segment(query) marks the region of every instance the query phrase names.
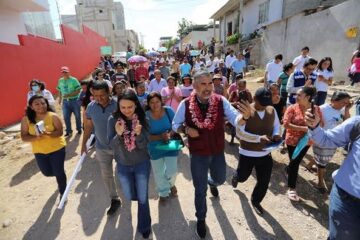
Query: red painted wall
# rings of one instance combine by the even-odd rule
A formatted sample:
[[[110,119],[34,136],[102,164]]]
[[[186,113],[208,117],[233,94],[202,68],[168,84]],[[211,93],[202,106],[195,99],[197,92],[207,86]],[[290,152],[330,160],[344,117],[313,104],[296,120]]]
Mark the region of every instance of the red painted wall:
[[[1,70],[0,77],[0,127],[4,127],[17,122],[23,117],[26,104],[26,97],[29,90],[29,81],[35,78],[45,82],[47,89],[56,94],[57,83],[60,76],[60,70],[61,66],[69,66],[71,75],[81,79],[88,75],[99,63],[100,53],[100,46],[107,45],[105,38],[85,27],[83,33],[75,31],[65,26],[62,26],[64,44],[47,39],[39,37],[24,35],[19,35],[19,39],[20,45],[9,44],[0,42],[0,66]]]

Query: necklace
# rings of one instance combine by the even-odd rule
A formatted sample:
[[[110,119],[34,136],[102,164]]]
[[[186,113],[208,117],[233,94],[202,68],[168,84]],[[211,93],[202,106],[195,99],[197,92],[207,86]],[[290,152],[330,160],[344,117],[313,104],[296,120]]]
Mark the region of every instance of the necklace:
[[[135,137],[135,132],[134,130],[137,123],[138,118],[136,114],[134,114],[133,117],[131,127],[133,129],[128,129],[128,127],[126,123],[122,118],[119,120],[124,127],[124,131],[123,136],[124,138],[125,148],[130,152],[136,148]]]
[[[209,99],[209,106],[204,119],[202,115],[201,111],[197,103],[196,102],[196,95],[197,94],[193,93],[190,95],[189,104],[189,109],[191,113],[191,118],[194,123],[198,128],[202,129],[206,129],[210,130],[214,128],[217,121],[218,113],[218,105],[220,100],[215,96],[217,95],[212,94]]]

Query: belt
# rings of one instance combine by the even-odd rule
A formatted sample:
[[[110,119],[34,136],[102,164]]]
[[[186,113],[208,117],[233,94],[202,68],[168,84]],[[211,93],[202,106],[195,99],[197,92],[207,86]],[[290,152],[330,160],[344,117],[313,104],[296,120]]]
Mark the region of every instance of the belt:
[[[65,98],[62,100],[67,101],[77,100],[79,98],[77,97],[75,98]]]

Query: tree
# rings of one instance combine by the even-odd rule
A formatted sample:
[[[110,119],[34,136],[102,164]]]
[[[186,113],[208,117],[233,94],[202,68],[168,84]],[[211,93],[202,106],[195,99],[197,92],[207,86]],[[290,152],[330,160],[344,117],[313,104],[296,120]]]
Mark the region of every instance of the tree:
[[[189,31],[191,28],[193,24],[192,22],[187,20],[184,18],[182,18],[181,21],[178,21],[178,28],[177,32],[180,39],[187,35],[190,31]]]
[[[164,43],[163,46],[167,48],[168,50],[170,49],[177,43],[178,39],[177,38],[173,38],[169,40]]]

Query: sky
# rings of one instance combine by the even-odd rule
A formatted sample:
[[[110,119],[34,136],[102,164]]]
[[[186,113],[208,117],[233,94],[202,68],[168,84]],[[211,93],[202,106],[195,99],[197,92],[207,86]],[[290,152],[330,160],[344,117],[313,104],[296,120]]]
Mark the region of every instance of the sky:
[[[115,2],[122,2],[124,8],[126,29],[132,29],[143,36],[145,48],[150,49],[153,47],[156,49],[159,43],[159,38],[163,36],[169,36],[176,37],[177,33],[178,23],[182,18],[184,18],[196,24],[208,24],[211,16],[227,2],[227,0],[115,0]],[[57,0],[60,13],[63,14],[75,14],[75,8],[76,0]],[[139,41],[141,40],[139,35]]]

